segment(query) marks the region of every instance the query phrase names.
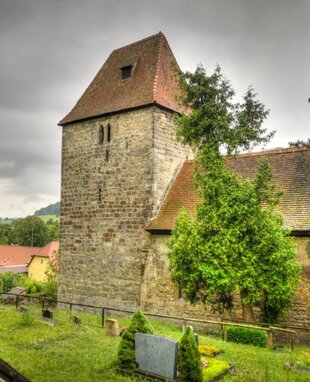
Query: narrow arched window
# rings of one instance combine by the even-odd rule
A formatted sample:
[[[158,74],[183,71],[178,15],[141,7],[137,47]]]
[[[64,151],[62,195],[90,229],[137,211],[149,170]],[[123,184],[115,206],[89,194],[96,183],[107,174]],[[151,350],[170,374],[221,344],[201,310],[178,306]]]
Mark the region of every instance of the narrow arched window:
[[[107,142],[110,142],[112,138],[112,133],[110,124],[108,124],[107,127]]]
[[[103,144],[104,140],[104,130],[103,126],[100,126],[98,136],[98,142],[99,144]]]

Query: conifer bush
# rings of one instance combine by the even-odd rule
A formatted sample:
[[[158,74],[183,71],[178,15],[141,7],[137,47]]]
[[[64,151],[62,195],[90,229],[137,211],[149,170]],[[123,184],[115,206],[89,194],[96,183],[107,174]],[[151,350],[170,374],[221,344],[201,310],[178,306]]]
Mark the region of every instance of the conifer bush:
[[[181,340],[179,345],[178,360],[178,373],[179,371],[178,381],[183,382],[203,382],[201,359],[197,344],[192,330],[188,327],[185,332]]]
[[[138,310],[134,315],[131,320],[127,329],[123,333],[121,341],[119,345],[118,354],[118,366],[123,369],[128,370],[132,370],[136,368],[137,364],[135,360],[135,341],[134,337],[136,333],[154,334],[154,330],[149,320],[145,316],[142,311]]]

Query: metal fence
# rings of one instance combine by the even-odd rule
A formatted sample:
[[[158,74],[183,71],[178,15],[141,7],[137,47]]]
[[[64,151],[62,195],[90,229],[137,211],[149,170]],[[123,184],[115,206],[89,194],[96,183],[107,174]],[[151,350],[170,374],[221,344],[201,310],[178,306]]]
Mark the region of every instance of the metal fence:
[[[116,314],[117,315],[123,314],[127,315],[135,313],[132,310],[120,309],[113,307],[106,307],[75,303],[48,298],[24,294],[5,293],[1,293],[1,298],[3,303],[8,303],[15,304],[16,309],[25,308],[24,305],[34,304],[41,307],[42,312],[47,309],[53,310],[56,314],[57,321],[71,321],[75,319],[80,320],[77,316],[80,312],[92,314],[87,322],[87,318],[83,317],[83,324],[104,328],[106,315]],[[299,330],[304,333],[309,337],[310,333],[310,328],[291,328],[265,324],[252,325],[242,321],[221,321],[200,319],[196,319],[188,317],[181,317],[164,315],[144,312],[145,316],[172,321],[175,321],[185,326],[191,323],[214,326],[218,329],[214,332],[220,333],[229,325],[241,326],[251,328],[258,328],[267,332],[271,338],[275,339],[278,332],[284,338],[284,342],[290,342],[293,350],[295,339],[295,335]],[[68,318],[65,317],[64,312],[68,312]],[[286,341],[283,336],[287,337]]]

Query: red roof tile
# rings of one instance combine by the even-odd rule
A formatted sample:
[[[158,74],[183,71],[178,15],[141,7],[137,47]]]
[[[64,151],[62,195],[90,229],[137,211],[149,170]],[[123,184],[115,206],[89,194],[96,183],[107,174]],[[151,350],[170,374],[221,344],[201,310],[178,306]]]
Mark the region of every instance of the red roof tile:
[[[32,255],[34,256],[47,257],[52,258],[54,254],[59,248],[59,241],[52,241],[41,248],[36,252]]]
[[[69,114],[58,123],[64,125],[76,121],[125,110],[152,104],[156,104],[174,111],[180,111],[180,108],[176,101],[176,97],[179,93],[177,72],[174,67],[178,68],[176,61],[172,52],[164,35],[161,33],[123,47],[112,52],[105,63],[89,86]],[[133,64],[133,75],[129,78],[123,80],[121,77],[121,68],[125,67]]]
[[[14,266],[25,265],[30,261],[32,255],[37,252],[40,248],[39,247],[35,247],[8,245],[0,245],[0,267]]]
[[[285,149],[268,150],[257,153],[242,154],[234,158],[230,158],[228,162],[229,167],[243,178],[252,178],[258,169],[258,160],[264,156],[272,166],[275,174],[275,182],[279,188],[284,193],[282,202],[278,207],[279,212],[283,215],[286,225],[292,229],[297,231],[310,230],[310,148],[289,148]],[[192,187],[193,175],[193,161],[185,161],[169,191],[156,217],[149,222],[145,229],[152,231],[168,231],[172,229],[176,218],[181,208],[185,209],[193,216],[195,213],[195,207],[199,199],[196,190]]]

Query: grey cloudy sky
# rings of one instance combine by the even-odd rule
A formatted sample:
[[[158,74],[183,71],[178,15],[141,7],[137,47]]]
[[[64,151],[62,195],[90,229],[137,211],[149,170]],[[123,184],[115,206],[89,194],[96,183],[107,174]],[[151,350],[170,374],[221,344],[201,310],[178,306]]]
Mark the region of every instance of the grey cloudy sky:
[[[211,72],[218,62],[223,72],[231,81],[238,94],[242,95],[251,83],[260,99],[272,111],[265,127],[271,130],[276,129],[278,133],[268,147],[285,147],[289,141],[308,138],[310,134],[310,105],[307,100],[310,95],[310,43],[310,0],[93,0],[0,0],[0,132],[0,217],[25,216],[44,206],[60,200],[60,176],[61,130],[56,124],[73,106],[93,78],[112,50],[161,31],[165,34],[181,68],[192,71],[200,62]]]

